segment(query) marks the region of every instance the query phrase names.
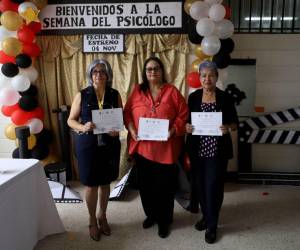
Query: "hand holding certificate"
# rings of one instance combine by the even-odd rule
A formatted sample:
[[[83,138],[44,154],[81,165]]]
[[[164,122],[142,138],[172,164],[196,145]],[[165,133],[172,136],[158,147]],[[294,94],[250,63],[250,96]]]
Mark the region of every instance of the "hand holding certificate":
[[[196,135],[217,136],[222,136],[222,132],[220,128],[222,124],[222,112],[191,112],[191,121],[194,128],[192,135]]]
[[[162,141],[167,141],[168,139],[169,120],[165,119],[145,118],[141,117],[139,120],[138,136],[140,140]]]
[[[112,131],[122,131],[124,126],[123,123],[123,115],[122,108],[116,108],[112,109],[94,110],[92,110],[92,120],[96,127],[93,131],[95,135],[96,134],[99,134],[108,133]]]

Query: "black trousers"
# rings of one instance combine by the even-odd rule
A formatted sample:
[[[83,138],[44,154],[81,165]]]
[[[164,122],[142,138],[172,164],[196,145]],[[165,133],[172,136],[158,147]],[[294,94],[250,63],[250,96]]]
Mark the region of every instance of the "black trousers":
[[[205,158],[195,157],[197,158],[191,159],[192,175],[200,205],[202,213],[208,229],[216,229],[218,224],[219,214],[223,202],[224,196],[224,186],[227,169],[228,160],[215,157],[209,158]]]
[[[151,161],[145,158],[140,155],[136,155],[135,160],[136,160],[138,181],[138,185],[140,193],[141,200],[144,211],[147,217],[154,220],[159,224],[169,224],[173,221],[174,203],[174,198],[177,185],[177,166],[174,164],[163,164]]]

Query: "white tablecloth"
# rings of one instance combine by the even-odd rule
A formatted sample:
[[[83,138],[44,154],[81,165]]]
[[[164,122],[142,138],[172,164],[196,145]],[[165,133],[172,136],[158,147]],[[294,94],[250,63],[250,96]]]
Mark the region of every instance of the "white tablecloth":
[[[47,182],[43,168],[37,160],[31,159],[0,159],[0,250],[32,250],[38,241],[48,235],[52,234],[61,233],[65,231],[64,227],[60,219]]]

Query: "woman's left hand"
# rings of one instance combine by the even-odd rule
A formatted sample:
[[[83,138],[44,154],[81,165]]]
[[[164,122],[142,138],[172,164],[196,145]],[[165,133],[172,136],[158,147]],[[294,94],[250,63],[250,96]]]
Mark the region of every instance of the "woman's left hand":
[[[119,132],[117,131],[112,131],[108,133],[111,137],[114,137],[119,136]]]
[[[222,132],[222,134],[228,134],[230,131],[229,126],[225,125],[221,125],[220,128]]]

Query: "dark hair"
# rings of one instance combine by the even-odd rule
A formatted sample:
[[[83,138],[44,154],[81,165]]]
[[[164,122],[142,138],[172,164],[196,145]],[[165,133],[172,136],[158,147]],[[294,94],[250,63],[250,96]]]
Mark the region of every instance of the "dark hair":
[[[140,88],[144,93],[148,88],[149,90],[149,82],[146,75],[146,68],[147,64],[151,61],[154,61],[158,63],[161,69],[162,75],[162,80],[164,84],[166,81],[165,75],[165,71],[164,66],[162,62],[159,58],[155,57],[151,57],[145,60],[143,68],[142,73],[142,78],[143,82],[140,84]]]

